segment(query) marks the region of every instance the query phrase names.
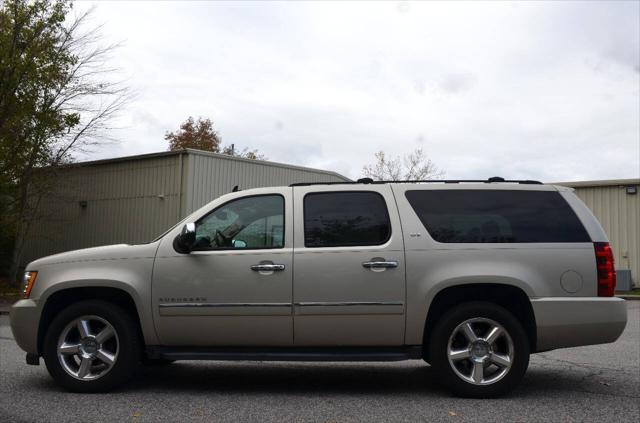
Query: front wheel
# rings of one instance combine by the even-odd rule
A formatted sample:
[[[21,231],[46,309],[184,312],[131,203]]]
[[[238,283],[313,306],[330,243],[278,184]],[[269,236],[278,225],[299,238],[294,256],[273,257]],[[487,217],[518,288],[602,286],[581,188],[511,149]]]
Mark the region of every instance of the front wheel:
[[[442,316],[436,324],[430,338],[430,352],[431,362],[443,384],[458,396],[479,398],[500,396],[514,389],[523,377],[528,365],[530,352],[528,339],[522,325],[509,311],[495,304],[486,302],[468,302],[460,305],[450,310]]]
[[[60,312],[48,328],[44,341],[44,361],[50,374],[56,382],[68,390],[75,392],[102,392],[107,391],[123,383],[131,377],[136,369],[140,359],[141,343],[136,324],[132,317],[124,310],[114,304],[98,300],[85,300],[72,305]]]

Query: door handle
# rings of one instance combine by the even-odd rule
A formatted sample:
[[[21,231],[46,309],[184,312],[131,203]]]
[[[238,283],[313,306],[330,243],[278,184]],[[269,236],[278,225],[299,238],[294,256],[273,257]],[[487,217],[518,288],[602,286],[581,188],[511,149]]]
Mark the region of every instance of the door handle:
[[[254,271],[262,272],[267,271],[267,272],[272,271],[281,271],[285,270],[285,265],[283,264],[256,264],[250,266],[250,269]]]
[[[373,269],[379,269],[394,268],[398,267],[399,262],[394,260],[386,261],[379,261],[375,260],[377,261],[367,261],[362,263],[362,266],[366,268]]]

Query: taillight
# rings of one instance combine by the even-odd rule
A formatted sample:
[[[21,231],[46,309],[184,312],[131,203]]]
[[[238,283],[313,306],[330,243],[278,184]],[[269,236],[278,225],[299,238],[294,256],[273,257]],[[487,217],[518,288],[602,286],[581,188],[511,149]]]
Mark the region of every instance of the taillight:
[[[616,283],[616,273],[614,265],[614,261],[613,252],[608,242],[596,242],[594,244],[596,260],[598,285],[598,296],[603,297],[612,297],[614,294]]]

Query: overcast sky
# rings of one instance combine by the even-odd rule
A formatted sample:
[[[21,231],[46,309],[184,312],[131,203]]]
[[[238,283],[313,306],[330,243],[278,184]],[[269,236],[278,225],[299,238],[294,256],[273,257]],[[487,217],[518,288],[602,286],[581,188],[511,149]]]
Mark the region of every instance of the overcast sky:
[[[188,115],[210,117],[224,142],[258,149],[274,161],[333,170],[353,178],[360,176],[363,165],[373,160],[374,151],[382,150],[393,155],[403,155],[421,146],[449,178],[484,178],[495,175],[555,181],[640,177],[640,1],[558,2],[460,2],[448,3],[376,2],[232,3],[210,2],[112,2],[95,4],[94,22],[104,23],[104,42],[124,42],[113,58],[137,96],[124,112],[117,135],[121,141],[95,152],[88,159],[166,151],[165,131],[176,129]],[[77,9],[90,7],[83,2]]]

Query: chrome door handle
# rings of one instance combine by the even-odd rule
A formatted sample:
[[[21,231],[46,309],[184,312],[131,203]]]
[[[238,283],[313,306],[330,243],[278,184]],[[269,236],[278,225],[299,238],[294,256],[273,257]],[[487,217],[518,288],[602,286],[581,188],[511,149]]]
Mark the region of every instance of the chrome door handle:
[[[367,261],[362,263],[362,266],[366,268],[374,269],[387,268],[394,268],[398,267],[398,261],[391,260],[393,261]]]
[[[256,271],[281,271],[285,270],[285,265],[283,264],[256,264],[250,266],[251,270]]]

